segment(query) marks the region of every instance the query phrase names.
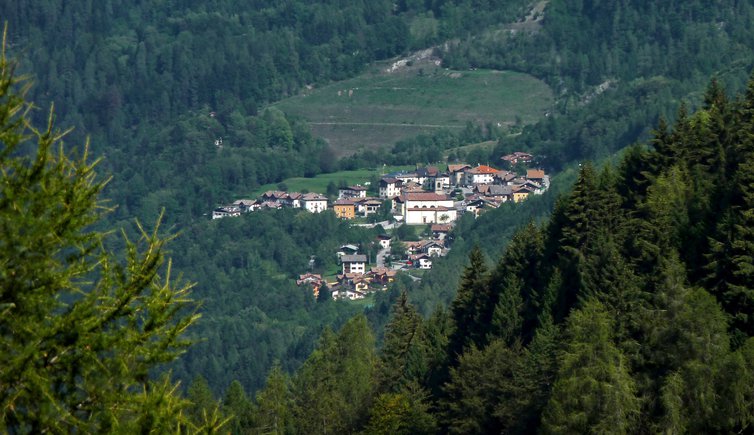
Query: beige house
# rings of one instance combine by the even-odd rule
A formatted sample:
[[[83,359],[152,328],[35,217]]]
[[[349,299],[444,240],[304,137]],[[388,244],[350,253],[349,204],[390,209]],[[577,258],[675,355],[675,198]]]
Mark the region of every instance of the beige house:
[[[415,193],[406,193],[400,196],[396,200],[396,207],[403,216],[405,224],[414,225],[454,222],[457,218],[457,212],[451,199],[447,195],[429,192],[417,192]]]

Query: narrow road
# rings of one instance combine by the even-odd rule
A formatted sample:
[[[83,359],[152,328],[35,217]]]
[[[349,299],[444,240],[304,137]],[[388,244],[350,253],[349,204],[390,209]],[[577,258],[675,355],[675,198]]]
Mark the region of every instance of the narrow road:
[[[376,256],[376,263],[377,267],[385,267],[385,258],[388,254],[389,253],[389,249],[384,248],[384,249],[379,250]]]

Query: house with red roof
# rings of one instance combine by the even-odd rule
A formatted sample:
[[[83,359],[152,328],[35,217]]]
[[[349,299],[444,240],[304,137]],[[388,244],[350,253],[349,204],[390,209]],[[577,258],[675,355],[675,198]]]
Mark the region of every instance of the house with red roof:
[[[501,171],[486,165],[480,165],[476,167],[468,169],[464,172],[464,182],[466,185],[489,184],[493,183],[495,178]]]

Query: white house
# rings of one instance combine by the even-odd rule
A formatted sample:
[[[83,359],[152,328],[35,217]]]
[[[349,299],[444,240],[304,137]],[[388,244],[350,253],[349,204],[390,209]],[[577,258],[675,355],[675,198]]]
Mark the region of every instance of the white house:
[[[377,238],[378,242],[383,249],[390,249],[391,243],[391,236],[386,234],[381,234],[377,236]]]
[[[281,204],[287,207],[296,208],[301,208],[301,200],[303,196],[301,193],[295,192],[290,192],[281,199]]]
[[[401,188],[403,184],[403,181],[391,177],[387,177],[381,179],[379,183],[379,196],[382,198],[393,199],[401,194]]]
[[[235,201],[234,201],[232,205],[239,208],[244,212],[248,212],[253,211],[255,206],[257,202],[257,200],[247,199],[240,199]]]
[[[457,212],[453,205],[453,200],[442,194],[427,192],[417,192],[415,193],[406,193],[400,196],[396,200],[396,207],[401,213],[406,224],[418,225],[422,224],[445,223],[454,222],[457,217]]]
[[[217,219],[225,217],[236,217],[241,215],[241,208],[237,206],[223,206],[217,208],[213,210],[212,219]]]
[[[338,196],[339,199],[364,198],[366,198],[367,188],[359,185],[351,186],[339,189]]]
[[[465,180],[465,185],[485,184],[489,184],[493,183],[495,177],[500,171],[489,166],[484,165],[480,165],[474,168],[468,169],[464,172]]]
[[[345,255],[341,257],[342,268],[342,272],[344,275],[349,273],[358,274],[364,274],[366,271],[366,267],[367,259],[366,255],[360,254],[354,255]]]
[[[427,270],[432,268],[432,261],[430,257],[426,254],[421,254],[413,255],[409,256],[409,260],[410,260],[414,267]]]
[[[363,299],[367,296],[364,292],[353,289],[345,288],[340,288],[332,292],[332,298],[337,300],[339,299],[358,300]]]
[[[327,210],[328,206],[327,199],[325,196],[315,193],[306,193],[300,198],[300,202],[303,208],[310,212],[314,213],[318,213]]]

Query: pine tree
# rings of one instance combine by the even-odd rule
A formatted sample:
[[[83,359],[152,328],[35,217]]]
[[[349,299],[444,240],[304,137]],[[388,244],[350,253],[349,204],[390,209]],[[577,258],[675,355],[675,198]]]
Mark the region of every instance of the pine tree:
[[[123,254],[105,249],[112,241],[108,234],[93,229],[107,208],[98,197],[105,184],[94,172],[97,161],[89,162],[86,146],[77,155],[64,149],[60,141],[64,134],[54,128],[52,110],[45,129],[34,129],[28,117],[32,106],[23,100],[29,88],[27,78],[14,76],[16,65],[5,57],[5,39],[0,62],[0,302],[0,430],[16,433],[71,432],[75,433],[175,431],[185,422],[180,413],[185,404],[167,377],[155,382],[149,375],[161,364],[175,359],[189,343],[180,337],[196,317],[190,314],[189,286],[177,285],[170,280],[170,267],[164,268],[163,251],[166,240],[142,229],[139,241],[126,240]]]
[[[293,415],[291,409],[291,400],[287,377],[278,364],[275,364],[271,370],[267,378],[264,388],[257,393],[256,398],[256,405],[253,412],[252,421],[256,432],[260,433],[280,435],[279,434],[291,433],[293,426]]]
[[[234,434],[239,434],[248,430],[251,426],[251,421],[252,403],[248,398],[241,384],[238,380],[234,380],[229,386],[222,401],[222,411],[224,415],[231,419],[228,425],[230,432]]]
[[[544,286],[542,261],[543,257],[544,241],[542,232],[531,222],[516,232],[509,243],[502,257],[490,276],[490,283],[491,291],[496,299],[492,319],[493,329],[501,326],[501,321],[505,322],[516,331],[515,336],[511,336],[509,342],[520,337],[525,344],[530,340],[537,323],[537,318],[542,309],[542,291]],[[505,314],[499,310],[506,310]]]
[[[468,348],[460,358],[457,366],[450,369],[450,381],[444,386],[446,395],[441,402],[445,423],[450,433],[467,434],[502,433],[507,425],[515,425],[515,413],[501,412],[500,406],[511,406],[509,402],[513,401],[523,393],[518,386],[516,375],[520,370],[522,355],[520,346],[510,347],[501,340],[496,339],[483,349],[478,349],[474,346]],[[513,421],[500,420],[496,416],[496,409],[501,416],[512,417]]]
[[[431,414],[427,394],[414,382],[401,388],[399,392],[379,394],[370,412],[370,419],[364,431],[365,434],[376,435],[411,435],[434,434],[437,430],[436,418]]]
[[[336,335],[326,328],[317,347],[298,372],[293,382],[294,402],[293,406],[295,431],[305,433],[340,433],[352,428],[359,428],[366,424],[372,393],[374,370],[376,359],[374,347],[374,339],[364,316],[360,315],[348,321]]]
[[[485,341],[490,318],[484,319],[485,312],[491,314],[494,304],[492,296],[488,281],[487,265],[483,254],[479,247],[475,245],[469,256],[470,261],[463,274],[457,295],[451,305],[451,310],[453,322],[453,330],[449,338],[448,347],[448,358],[452,366],[465,347],[472,344],[479,345]]]
[[[422,318],[408,300],[406,292],[402,292],[393,307],[392,317],[385,329],[384,341],[376,371],[376,381],[378,392],[396,392],[409,383],[420,381],[427,370],[424,351],[421,347],[422,335]]]
[[[609,315],[600,302],[589,300],[581,309],[573,311],[567,322],[565,348],[560,358],[560,366],[550,399],[543,417],[543,429],[548,433],[632,433],[639,409],[639,401],[635,392],[635,384],[629,373],[626,359],[618,348],[612,343],[612,327]]]

